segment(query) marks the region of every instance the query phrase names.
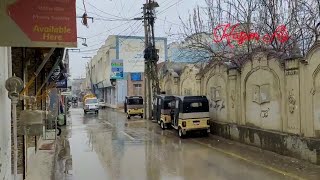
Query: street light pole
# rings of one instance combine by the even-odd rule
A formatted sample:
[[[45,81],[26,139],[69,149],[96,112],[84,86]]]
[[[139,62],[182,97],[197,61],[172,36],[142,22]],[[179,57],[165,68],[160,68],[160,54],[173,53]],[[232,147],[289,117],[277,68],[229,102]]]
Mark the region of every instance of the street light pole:
[[[83,40],[83,41],[82,45],[86,47],[88,47],[88,46],[86,42],[87,38],[79,37],[76,38],[81,39]]]
[[[5,87],[7,90],[9,99],[11,99],[12,109],[11,114],[12,112],[13,130],[13,138],[14,146],[13,148],[14,154],[13,158],[14,162],[14,180],[18,180],[17,175],[17,166],[18,156],[18,152],[17,129],[17,116],[16,107],[18,103],[19,99],[19,95],[23,88],[23,81],[19,78],[15,76],[12,77],[6,80]]]

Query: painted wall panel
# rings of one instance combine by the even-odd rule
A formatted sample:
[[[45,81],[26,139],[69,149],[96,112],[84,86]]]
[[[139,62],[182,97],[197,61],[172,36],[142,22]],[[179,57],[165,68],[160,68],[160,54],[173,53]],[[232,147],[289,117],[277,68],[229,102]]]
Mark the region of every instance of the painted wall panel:
[[[117,98],[116,100],[118,105],[120,105],[120,106],[124,104],[125,98],[127,95],[127,80],[118,80],[117,83],[117,88],[116,86],[117,92]]]
[[[145,46],[144,41],[144,37],[139,37],[129,36],[127,37],[123,36],[119,36],[117,46],[118,58],[124,60],[124,72],[144,72],[144,53]],[[167,57],[167,42],[166,38],[156,38],[156,48],[159,49],[159,63],[165,61]]]

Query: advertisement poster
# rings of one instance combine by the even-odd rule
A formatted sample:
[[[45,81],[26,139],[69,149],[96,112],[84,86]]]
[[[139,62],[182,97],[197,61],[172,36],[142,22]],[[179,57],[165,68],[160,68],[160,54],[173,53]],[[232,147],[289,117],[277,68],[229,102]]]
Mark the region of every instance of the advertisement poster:
[[[0,0],[0,25],[1,29],[0,40],[0,46],[32,47],[77,47],[76,13],[75,0]]]
[[[121,79],[125,78],[123,76],[123,60],[119,59],[113,59],[111,62],[111,78],[109,79]]]
[[[124,68],[124,72],[126,73],[137,72],[144,72],[144,67],[145,63],[144,54],[145,46],[144,41],[144,37],[119,37],[119,59],[123,59]],[[167,54],[167,39],[165,38],[159,38],[157,37],[155,41],[156,47],[159,51],[159,59],[158,63],[164,62],[166,60]]]

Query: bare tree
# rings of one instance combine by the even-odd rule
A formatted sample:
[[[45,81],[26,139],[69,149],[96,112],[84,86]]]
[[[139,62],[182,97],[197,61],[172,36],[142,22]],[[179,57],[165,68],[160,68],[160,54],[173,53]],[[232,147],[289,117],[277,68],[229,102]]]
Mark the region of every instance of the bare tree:
[[[231,62],[236,66],[241,66],[241,59],[250,56],[255,49],[260,48],[288,56],[297,55],[304,56],[312,44],[319,39],[320,13],[320,0],[248,0],[244,1],[240,0],[205,0],[205,7],[196,7],[186,20],[180,17],[183,26],[182,30],[185,40],[183,47],[196,51],[201,52],[202,56],[200,60],[210,63],[219,61],[224,62]]]

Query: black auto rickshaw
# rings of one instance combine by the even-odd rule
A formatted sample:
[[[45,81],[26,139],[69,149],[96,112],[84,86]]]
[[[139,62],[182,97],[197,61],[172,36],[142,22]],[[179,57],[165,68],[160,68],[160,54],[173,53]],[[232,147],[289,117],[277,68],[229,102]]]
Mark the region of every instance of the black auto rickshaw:
[[[77,107],[78,105],[78,97],[72,97],[72,103],[73,107]]]
[[[143,102],[143,98],[140,96],[130,96],[125,98],[124,109],[124,110],[127,115],[127,119],[130,119],[132,115],[133,116],[141,116],[139,117],[143,118],[143,111],[144,107]]]
[[[166,129],[166,128],[171,126],[171,117],[170,115],[171,111],[171,107],[170,103],[171,103],[175,101],[175,97],[173,96],[159,95],[154,98],[153,107],[153,119],[156,120],[161,127],[162,129]]]
[[[184,96],[180,97],[176,96],[174,105],[175,107],[173,111],[171,112],[172,122],[172,127],[177,130],[178,130],[178,136],[182,138],[188,133],[186,132],[197,131],[203,132],[206,136],[210,133],[209,108],[209,102],[206,96]]]

